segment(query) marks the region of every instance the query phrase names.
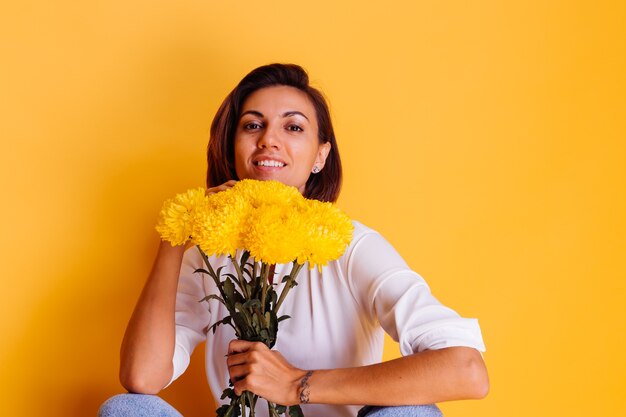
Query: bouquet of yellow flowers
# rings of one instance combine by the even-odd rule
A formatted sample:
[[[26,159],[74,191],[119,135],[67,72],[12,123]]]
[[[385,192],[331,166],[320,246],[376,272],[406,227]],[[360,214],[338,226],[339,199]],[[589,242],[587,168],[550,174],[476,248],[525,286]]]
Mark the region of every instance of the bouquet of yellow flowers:
[[[262,342],[271,349],[276,342],[279,322],[290,317],[286,315],[278,317],[278,310],[290,289],[297,285],[296,278],[303,265],[308,262],[310,268],[323,266],[342,255],[352,238],[353,226],[349,218],[333,204],[304,198],[297,189],[275,181],[261,181],[245,179],[227,190],[206,196],[203,188],[192,189],[164,202],[156,228],[162,239],[179,246],[190,240],[197,246],[206,266],[194,272],[209,275],[214,281],[219,293],[209,295],[200,301],[217,300],[225,306],[230,314],[215,323],[208,329],[214,331],[219,324],[231,325],[238,339]],[[231,402],[218,408],[217,417],[246,417],[246,408],[250,409],[249,416],[254,417],[254,410],[258,397],[247,391],[238,397],[231,387],[223,391],[222,399],[230,398]],[[269,280],[275,264],[293,263],[291,272],[283,278],[284,286],[279,295]],[[303,416],[298,405],[287,407],[268,402],[270,417],[277,417],[284,413],[292,417]],[[207,257],[227,255],[231,260],[235,273],[222,273],[223,266],[215,270]],[[237,250],[243,250],[237,260]]]

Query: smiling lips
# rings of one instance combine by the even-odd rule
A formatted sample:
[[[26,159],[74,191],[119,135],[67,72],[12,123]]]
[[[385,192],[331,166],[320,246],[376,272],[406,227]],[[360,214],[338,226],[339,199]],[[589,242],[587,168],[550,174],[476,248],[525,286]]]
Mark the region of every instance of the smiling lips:
[[[260,160],[255,162],[256,167],[257,166],[270,167],[281,167],[285,166],[285,163],[279,161],[273,160]]]

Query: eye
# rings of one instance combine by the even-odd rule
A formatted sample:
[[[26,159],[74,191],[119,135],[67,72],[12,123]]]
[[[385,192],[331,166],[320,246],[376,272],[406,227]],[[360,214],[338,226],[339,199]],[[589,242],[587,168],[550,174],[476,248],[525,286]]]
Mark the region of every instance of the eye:
[[[300,126],[293,124],[287,126],[287,130],[294,132],[302,132],[303,130]]]
[[[243,125],[243,128],[246,130],[254,130],[259,129],[262,127],[259,123],[253,122],[248,122]]]

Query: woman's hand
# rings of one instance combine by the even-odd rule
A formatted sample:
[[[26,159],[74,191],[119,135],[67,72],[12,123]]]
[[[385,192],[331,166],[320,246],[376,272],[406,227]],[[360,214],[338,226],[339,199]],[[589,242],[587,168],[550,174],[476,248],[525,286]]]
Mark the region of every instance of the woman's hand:
[[[231,381],[233,382],[235,393],[240,396],[246,390],[258,395],[271,402],[288,406],[300,403],[299,398],[300,382],[307,372],[294,367],[286,361],[284,357],[277,351],[270,350],[266,345],[260,342],[251,342],[240,340],[232,340],[229,345],[227,363]]]
[[[233,187],[237,182],[236,180],[230,180],[220,185],[215,187],[209,188],[206,191],[206,195],[208,196],[212,194],[216,193],[220,191],[224,191],[228,189]]]

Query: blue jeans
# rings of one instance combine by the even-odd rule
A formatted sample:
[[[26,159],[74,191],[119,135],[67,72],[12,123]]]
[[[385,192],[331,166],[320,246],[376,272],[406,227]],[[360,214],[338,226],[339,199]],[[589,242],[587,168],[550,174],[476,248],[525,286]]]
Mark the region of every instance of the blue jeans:
[[[98,417],[183,417],[178,411],[158,396],[152,395],[132,394],[128,393],[114,396],[108,399],[100,408],[98,412]],[[436,405],[409,406],[379,407],[365,406],[358,412],[358,417],[443,417],[442,413]]]

